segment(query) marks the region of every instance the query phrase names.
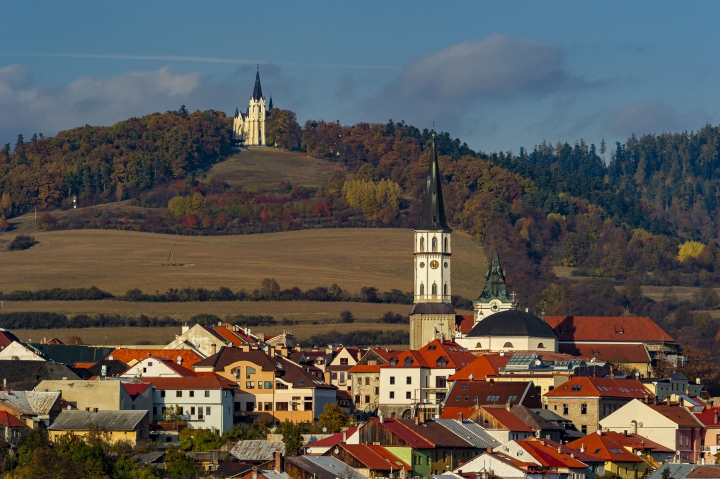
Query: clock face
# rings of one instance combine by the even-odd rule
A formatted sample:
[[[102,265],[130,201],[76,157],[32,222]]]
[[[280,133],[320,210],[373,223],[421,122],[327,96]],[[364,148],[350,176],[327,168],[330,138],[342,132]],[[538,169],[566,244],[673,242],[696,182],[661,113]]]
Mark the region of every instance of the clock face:
[[[492,311],[496,312],[499,310],[499,306],[500,306],[499,302],[495,300],[494,300],[490,302],[490,306]]]
[[[430,262],[430,267],[433,269],[437,269],[439,266],[439,262],[435,260],[434,260]]]

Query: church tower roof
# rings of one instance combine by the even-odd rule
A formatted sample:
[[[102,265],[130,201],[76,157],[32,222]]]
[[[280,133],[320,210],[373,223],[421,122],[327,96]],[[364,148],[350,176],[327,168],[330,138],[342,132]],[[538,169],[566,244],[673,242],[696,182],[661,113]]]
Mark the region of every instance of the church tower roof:
[[[447,226],[442,195],[442,191],[438,160],[435,142],[435,136],[433,131],[431,156],[423,201],[422,213],[418,230],[431,230],[438,231],[449,232],[452,230]]]
[[[259,100],[263,98],[260,80],[259,75],[259,69],[256,73],[256,77],[252,99],[257,100]]]
[[[484,288],[480,296],[473,302],[478,303],[486,303],[494,299],[496,299],[504,303],[511,303],[515,301],[508,295],[505,280],[505,272],[501,266],[497,250],[494,251],[490,267],[486,272],[485,279],[486,280]]]
[[[237,118],[239,116],[239,112],[237,106],[236,108],[234,117]]]
[[[269,105],[268,110],[274,109],[273,108],[273,104],[272,97],[270,94]]]

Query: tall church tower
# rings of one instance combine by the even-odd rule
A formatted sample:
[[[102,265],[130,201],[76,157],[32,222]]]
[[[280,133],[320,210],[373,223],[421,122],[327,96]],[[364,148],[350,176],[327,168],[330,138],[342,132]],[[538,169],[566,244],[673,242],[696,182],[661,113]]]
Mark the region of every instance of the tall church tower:
[[[483,290],[479,297],[473,301],[475,316],[475,323],[479,322],[491,315],[495,313],[512,309],[516,307],[516,301],[508,294],[505,281],[505,271],[501,266],[497,251],[495,251],[492,258],[490,267],[486,270],[485,279],[485,285]]]
[[[234,137],[237,142],[241,142],[247,145],[265,145],[265,121],[267,114],[266,104],[263,96],[258,69],[256,76],[253,93],[246,113],[239,113],[237,108],[235,114],[233,128]]]
[[[451,304],[451,229],[447,226],[442,196],[441,182],[435,141],[433,132],[431,157],[426,181],[420,225],[414,232],[414,306],[410,314],[410,349],[418,349],[436,338],[453,338],[455,325],[455,311]]]

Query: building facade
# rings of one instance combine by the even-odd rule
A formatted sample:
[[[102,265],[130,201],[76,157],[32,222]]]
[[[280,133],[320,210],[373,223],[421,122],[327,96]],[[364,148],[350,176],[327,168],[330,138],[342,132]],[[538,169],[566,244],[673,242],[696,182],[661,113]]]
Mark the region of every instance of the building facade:
[[[263,95],[258,71],[256,75],[254,90],[249,102],[247,111],[243,114],[236,109],[233,125],[233,134],[234,140],[238,143],[246,146],[259,145],[266,145],[266,137],[265,120],[269,111],[272,107],[272,99],[269,108],[266,108],[266,103]]]

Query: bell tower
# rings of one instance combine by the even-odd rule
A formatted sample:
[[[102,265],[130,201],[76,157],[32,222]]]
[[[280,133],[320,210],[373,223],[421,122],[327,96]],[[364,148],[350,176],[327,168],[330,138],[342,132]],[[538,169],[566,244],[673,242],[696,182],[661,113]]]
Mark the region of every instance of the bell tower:
[[[431,155],[423,200],[422,213],[419,226],[414,232],[414,306],[410,314],[410,349],[418,349],[430,341],[439,337],[452,339],[454,335],[455,311],[451,304],[451,231],[446,222],[442,194],[441,181],[435,141],[435,135],[433,131]]]

